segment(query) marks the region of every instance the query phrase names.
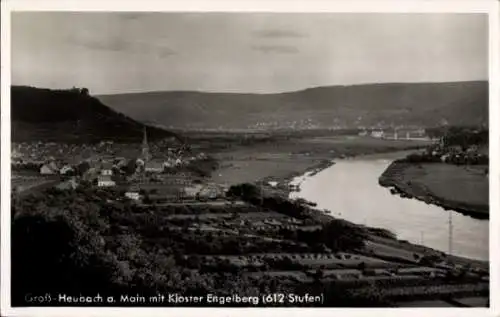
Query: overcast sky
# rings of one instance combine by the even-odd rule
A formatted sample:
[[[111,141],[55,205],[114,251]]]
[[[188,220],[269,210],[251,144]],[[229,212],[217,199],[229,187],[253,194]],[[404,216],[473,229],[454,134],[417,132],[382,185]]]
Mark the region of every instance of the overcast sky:
[[[221,13],[28,13],[12,13],[12,84],[53,88],[88,87],[93,94],[164,90],[186,90],[265,93],[297,90],[317,86],[385,82],[424,82],[478,80],[487,80],[488,23],[486,14],[393,14],[309,13],[305,14]]]

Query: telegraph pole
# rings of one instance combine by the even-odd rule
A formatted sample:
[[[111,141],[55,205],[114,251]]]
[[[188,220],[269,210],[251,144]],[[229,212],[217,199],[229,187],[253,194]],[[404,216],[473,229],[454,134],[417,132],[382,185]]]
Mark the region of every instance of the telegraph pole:
[[[453,211],[449,210],[449,217],[448,221],[449,229],[449,237],[448,245],[449,243],[448,249],[449,247],[449,252],[450,256],[452,254],[453,238],[453,231],[452,216],[452,212]]]

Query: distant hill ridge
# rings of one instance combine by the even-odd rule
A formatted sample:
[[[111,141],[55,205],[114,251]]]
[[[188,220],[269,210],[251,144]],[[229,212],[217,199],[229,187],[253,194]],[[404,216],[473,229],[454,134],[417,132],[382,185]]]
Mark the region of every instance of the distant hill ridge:
[[[488,81],[470,81],[468,82],[420,83],[387,83],[344,86],[334,86],[311,88],[299,91],[270,94],[238,93],[224,93],[189,91],[163,91],[106,95],[97,96],[103,103],[140,121],[155,122],[164,126],[183,129],[195,128],[199,129],[284,128],[330,128],[335,127],[350,128],[379,125],[383,126],[402,125],[434,126],[446,121],[450,124],[463,125],[488,124]]]
[[[135,142],[142,140],[144,124],[134,120],[106,106],[96,98],[91,96],[85,88],[81,89],[57,90],[44,89],[25,86],[11,86],[11,106],[12,140],[16,142],[25,141],[60,141],[93,142],[104,140],[125,141]],[[148,127],[148,138],[153,139],[168,137],[178,137],[174,134],[156,127]]]

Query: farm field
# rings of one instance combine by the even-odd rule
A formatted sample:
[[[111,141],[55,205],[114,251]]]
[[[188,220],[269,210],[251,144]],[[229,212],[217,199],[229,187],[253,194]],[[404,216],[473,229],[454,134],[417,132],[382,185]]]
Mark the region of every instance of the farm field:
[[[202,272],[214,270],[222,266],[230,272],[239,272],[249,279],[275,279],[287,285],[295,285],[296,283],[313,284],[319,279],[323,283],[340,283],[361,292],[368,291],[370,285],[377,284],[384,296],[409,299],[416,294],[421,297],[425,289],[433,290],[432,294],[455,294],[451,288],[431,288],[446,281],[447,270],[428,264],[424,265],[419,262],[425,256],[442,254],[420,246],[416,246],[396,240],[373,235],[366,240],[362,249],[351,252],[341,252],[328,250],[321,252],[312,252],[311,245],[291,239],[271,225],[265,230],[254,230],[254,224],[259,221],[275,224],[300,223],[294,230],[302,232],[308,226],[300,225],[301,221],[272,210],[253,211],[250,204],[246,211],[225,213],[174,214],[170,215],[164,210],[160,221],[175,221],[178,227],[169,234],[171,239],[177,239],[174,233],[189,232],[198,236],[203,235],[205,240],[220,244],[239,244],[234,249],[221,251],[198,248],[183,256],[183,261],[188,268]],[[480,287],[476,289],[468,287],[457,289],[460,296],[478,292],[482,294],[486,291]],[[481,268],[481,263],[474,263],[473,267]],[[321,230],[322,225],[318,224],[315,230]],[[161,239],[155,243],[164,243]],[[200,208],[194,205],[189,208]],[[427,288],[421,285],[429,285]]]

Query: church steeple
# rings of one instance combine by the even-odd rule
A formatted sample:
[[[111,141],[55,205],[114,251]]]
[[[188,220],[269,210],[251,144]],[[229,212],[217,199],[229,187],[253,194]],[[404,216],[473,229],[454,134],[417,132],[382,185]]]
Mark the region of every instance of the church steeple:
[[[143,129],[143,133],[142,152],[142,157],[146,163],[150,158],[149,147],[148,145],[146,127],[144,127]]]

